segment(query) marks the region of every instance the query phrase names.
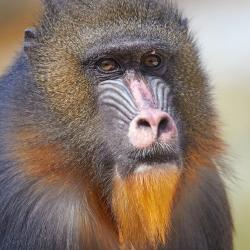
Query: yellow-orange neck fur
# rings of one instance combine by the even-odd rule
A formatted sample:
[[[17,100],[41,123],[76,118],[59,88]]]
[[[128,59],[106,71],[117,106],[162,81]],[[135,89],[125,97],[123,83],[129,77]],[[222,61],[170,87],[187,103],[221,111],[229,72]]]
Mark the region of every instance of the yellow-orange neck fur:
[[[158,243],[165,243],[167,234],[169,230],[171,213],[174,198],[179,177],[179,171],[175,168],[168,169],[161,168],[155,169],[155,168],[146,172],[136,173],[124,179],[117,176],[114,182],[114,186],[112,200],[113,209],[120,232],[120,238],[125,249],[129,249],[133,247],[136,249],[152,249],[156,248]]]

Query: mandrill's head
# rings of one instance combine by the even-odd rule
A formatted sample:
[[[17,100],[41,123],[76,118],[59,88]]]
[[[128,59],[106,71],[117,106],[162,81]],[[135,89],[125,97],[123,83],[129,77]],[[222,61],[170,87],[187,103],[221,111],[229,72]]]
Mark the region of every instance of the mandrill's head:
[[[121,0],[85,1],[74,0],[47,4],[42,24],[33,35],[29,30],[26,36],[26,51],[32,63],[35,77],[49,105],[54,120],[50,125],[60,129],[60,136],[82,164],[83,168],[91,173],[97,183],[108,186],[111,194],[111,209],[122,241],[143,247],[147,242],[154,246],[158,241],[164,242],[168,231],[174,196],[181,176],[189,170],[212,164],[212,161],[221,150],[216,128],[216,115],[211,104],[209,87],[200,64],[196,47],[188,29],[187,20],[183,18],[173,6],[163,1]]]

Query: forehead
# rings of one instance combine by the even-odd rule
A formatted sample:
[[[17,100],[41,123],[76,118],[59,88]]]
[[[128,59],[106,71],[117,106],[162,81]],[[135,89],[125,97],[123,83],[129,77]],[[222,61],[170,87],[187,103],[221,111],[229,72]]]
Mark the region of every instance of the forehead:
[[[101,55],[108,55],[112,54],[121,55],[130,55],[132,54],[137,55],[146,53],[144,52],[156,51],[164,53],[164,52],[168,51],[172,53],[174,52],[172,49],[167,46],[167,44],[152,40],[144,40],[136,39],[132,40],[124,39],[125,40],[111,42],[113,41],[107,41],[106,43],[98,44],[100,43],[94,44],[87,50],[86,55],[85,55],[87,60],[93,58],[97,58]]]
[[[187,35],[187,27],[181,16],[178,12],[176,8],[164,1],[154,0],[149,1],[139,0],[93,0],[89,1],[77,0],[72,1],[66,1],[65,5],[59,13],[57,19],[51,18],[51,20],[61,20],[59,21],[53,21],[49,26],[45,23],[44,29],[40,34],[45,34],[53,26],[52,32],[48,35],[52,40],[51,44],[66,44],[67,50],[82,57],[88,57],[90,53],[94,53],[94,51],[106,52],[108,53],[112,50],[113,52],[126,51],[138,51],[141,49],[162,48],[171,52],[181,46]],[[49,16],[54,14],[49,12]]]
[[[115,53],[119,54],[149,51],[158,49],[173,53],[185,43],[188,35],[187,28],[181,21],[181,17],[177,15],[173,9],[167,7],[163,8],[145,8],[144,1],[120,1],[104,0],[110,4],[102,7],[101,3],[97,8],[86,8],[82,5],[76,8],[76,6],[68,6],[60,15],[60,22],[53,23],[54,28],[49,36],[53,45],[57,48],[63,43],[66,49],[72,54],[79,57],[83,60],[93,56],[97,56],[100,54],[106,54]],[[121,7],[116,5],[121,2],[125,2]],[[156,7],[159,1],[152,1],[156,3]],[[41,32],[43,35],[45,32]]]
[[[97,29],[87,31],[88,36],[86,39],[86,31],[82,30],[82,35],[80,35],[79,46],[83,45],[82,51],[85,51],[84,57],[87,59],[91,57],[98,57],[99,55],[112,54],[112,53],[119,54],[133,54],[137,53],[138,54],[153,50],[170,53],[174,53],[184,44],[187,39],[186,34],[177,29],[173,27],[159,27],[155,26],[139,27],[135,25],[131,24],[126,27],[115,26],[109,27],[109,30],[104,31],[103,29],[95,30]]]

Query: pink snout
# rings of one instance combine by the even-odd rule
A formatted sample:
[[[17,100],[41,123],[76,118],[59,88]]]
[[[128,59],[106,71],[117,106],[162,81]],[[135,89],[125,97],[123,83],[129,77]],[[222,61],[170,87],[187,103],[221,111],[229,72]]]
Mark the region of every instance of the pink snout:
[[[168,113],[161,111],[157,109],[149,109],[145,110],[142,110],[130,123],[128,136],[130,141],[133,146],[140,149],[149,147],[157,141],[165,143],[170,143],[177,135],[177,130],[176,125],[172,117]]]

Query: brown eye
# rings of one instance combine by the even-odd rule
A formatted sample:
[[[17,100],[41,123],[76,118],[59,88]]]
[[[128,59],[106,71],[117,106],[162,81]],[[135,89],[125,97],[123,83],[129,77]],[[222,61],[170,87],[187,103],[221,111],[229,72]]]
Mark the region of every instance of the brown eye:
[[[160,56],[151,54],[152,55],[148,55],[143,58],[142,62],[144,66],[154,68],[158,67],[161,63],[161,59]]]
[[[115,60],[111,59],[103,59],[99,61],[97,65],[98,65],[99,70],[103,71],[104,72],[108,72],[106,73],[117,71],[119,69],[119,65]]]

